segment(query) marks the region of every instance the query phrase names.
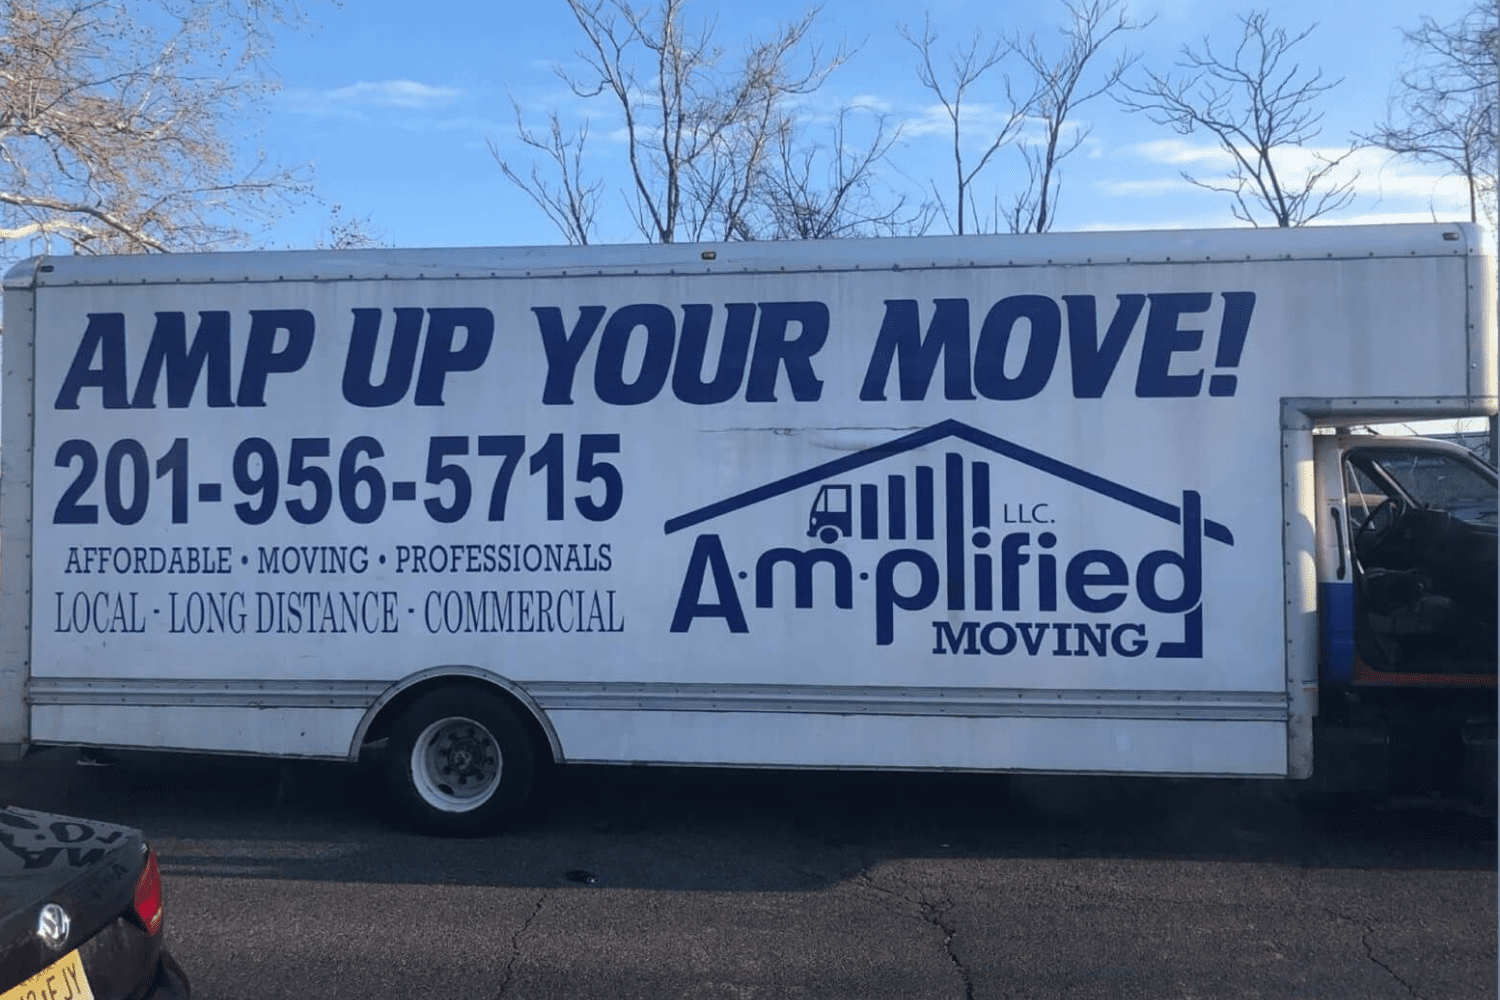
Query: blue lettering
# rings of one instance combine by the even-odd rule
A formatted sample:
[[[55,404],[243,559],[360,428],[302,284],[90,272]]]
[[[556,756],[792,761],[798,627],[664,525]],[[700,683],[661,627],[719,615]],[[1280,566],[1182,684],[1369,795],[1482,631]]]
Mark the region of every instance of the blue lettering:
[[[564,327],[560,309],[556,307],[535,307],[531,309],[537,318],[548,366],[543,392],[543,405],[569,405],[573,403],[572,390],[578,364],[584,352],[606,311],[604,306],[581,306],[578,320],[570,335]]]
[[[1179,321],[1184,314],[1201,313],[1208,310],[1212,301],[1211,292],[1195,293],[1158,293],[1149,296],[1151,305],[1148,317],[1136,385],[1136,396],[1144,398],[1194,397],[1200,393],[1203,376],[1202,368],[1192,374],[1169,374],[1173,355],[1197,350],[1201,347],[1204,331],[1179,329]]]
[[[745,398],[750,402],[774,402],[778,371],[785,370],[793,398],[798,401],[814,401],[821,397],[822,383],[813,370],[811,359],[825,344],[830,326],[828,307],[823,302],[807,301],[803,302],[768,302],[760,304],[760,316]],[[788,326],[795,321],[801,330],[799,337],[788,339]]]
[[[986,653],[999,656],[1008,655],[1015,648],[1017,639],[1015,630],[1009,625],[1003,622],[991,622],[985,626],[980,635],[980,641]],[[993,641],[993,634],[997,631],[1001,632],[1004,637],[1003,645],[996,646]]]
[[[1138,570],[1137,588],[1143,604],[1151,610],[1169,614],[1183,614],[1184,635],[1181,641],[1160,644],[1156,655],[1160,658],[1197,658],[1202,656],[1203,611],[1201,606],[1202,580],[1202,545],[1201,498],[1196,491],[1183,491],[1182,518],[1184,543],[1182,556],[1167,550],[1149,553],[1143,559]],[[1161,567],[1176,564],[1182,577],[1182,592],[1175,598],[1163,598],[1157,589],[1156,574]]]
[[[731,633],[745,633],[749,631],[719,535],[700,535],[695,541],[669,630],[673,633],[686,633],[696,619],[704,617],[723,619]],[[717,601],[703,599],[702,593],[705,575],[710,576]]]
[[[252,323],[235,405],[242,407],[265,407],[265,392],[267,380],[272,373],[291,373],[299,370],[310,357],[314,334],[314,316],[310,311],[299,309],[251,310]],[[287,335],[285,346],[277,349],[278,334],[285,331]]]
[[[673,357],[675,338],[675,319],[668,307],[652,304],[637,304],[620,308],[610,317],[600,341],[594,376],[595,392],[600,401],[614,405],[634,405],[648,402],[656,397],[666,383]],[[626,359],[632,335],[638,328],[646,331],[644,353],[635,380],[627,383],[625,375]]]
[[[1183,615],[1183,637],[1181,641],[1161,643],[1155,655],[1159,658],[1201,658],[1203,646],[1203,611],[1201,606]]]
[[[78,396],[85,387],[98,387],[101,391],[102,406],[106,409],[124,409],[129,407],[127,392],[124,317],[122,313],[92,313],[87,316],[89,321],[54,404],[57,410],[79,409]],[[99,366],[93,366],[97,355]]]
[[[752,303],[731,303],[726,305],[727,318],[715,374],[709,382],[703,382],[703,367],[706,357],[713,306],[700,304],[685,305],[678,356],[673,372],[673,392],[680,401],[697,405],[709,405],[725,402],[734,397],[743,382],[755,320],[756,306]]]
[[[1141,655],[1149,645],[1142,623],[1034,622],[978,621],[933,621],[934,635],[933,655],[974,655],[1007,656],[1022,645],[1028,655],[1037,656],[1044,647],[1049,631],[1053,638],[1053,648],[1049,651],[1052,657],[1107,656],[1112,651],[1119,656],[1133,658]]]
[[[917,299],[889,299],[860,390],[861,401],[885,401],[892,368],[897,372],[897,394],[902,401],[926,398],[941,360],[944,399],[957,400],[985,399],[1014,400],[1033,398],[1045,389],[1054,374],[1063,334],[1062,305],[1067,309],[1067,336],[1074,398],[1102,398],[1149,303],[1136,381],[1137,397],[1193,397],[1202,393],[1204,370],[1175,374],[1171,370],[1175,357],[1202,349],[1204,330],[1181,328],[1183,316],[1206,312],[1213,304],[1213,292],[1117,294],[1117,306],[1101,339],[1099,328],[1099,304],[1095,296],[1018,294],[1001,298],[990,307],[971,354],[968,299],[935,299],[933,314],[924,334]],[[1254,292],[1223,292],[1224,308],[1215,361],[1220,371],[1209,380],[1210,396],[1234,396],[1238,378],[1232,373],[1240,363],[1255,299]],[[1028,330],[1024,348],[1013,347],[1013,333],[1022,319]]]
[[[918,400],[925,398],[939,358],[944,361],[944,399],[975,399],[971,385],[971,355],[968,299],[936,299],[934,314],[924,337],[921,331],[918,304],[915,300],[887,300],[885,315],[860,392],[860,400],[885,402],[891,364],[897,364],[899,399]]]
[[[1223,292],[1224,310],[1216,355],[1217,367],[1232,369],[1239,365],[1256,299],[1254,292]],[[1237,376],[1230,374],[1214,374],[1209,380],[1209,395],[1217,397],[1233,396],[1237,388]]]
[[[730,400],[744,383],[747,402],[776,402],[778,382],[784,372],[794,400],[807,401],[820,399],[823,385],[811,362],[826,341],[831,323],[827,306],[820,302],[770,302],[758,304],[732,303],[726,306],[727,319],[715,373],[705,382],[703,368],[707,356],[713,305],[684,304],[680,349],[675,315],[668,306],[644,302],[621,307],[610,316],[600,340],[593,376],[596,398],[613,405],[636,405],[656,399],[671,376],[674,395],[683,402],[701,406]],[[579,363],[606,310],[601,306],[584,307],[571,335],[565,332],[560,311],[554,307],[533,307],[538,319],[548,363],[542,402],[552,405],[570,405]],[[634,333],[639,327],[646,332],[638,369],[628,378],[626,370]],[[788,336],[793,322],[800,328],[797,336]]]
[[[1002,611],[1016,611],[1020,609],[1020,567],[1030,561],[1030,556],[1021,550],[1030,542],[1030,533],[1016,532],[1005,535],[1001,542],[1001,579]]]
[[[230,401],[230,325],[228,312],[208,311],[200,313],[199,326],[190,347],[187,341],[185,313],[157,312],[155,327],[147,347],[133,397],[127,394],[127,382],[124,315],[120,313],[89,314],[89,321],[55,402],[56,409],[79,409],[79,395],[84,388],[99,388],[103,409],[155,408],[158,384],[166,379],[168,408],[188,408],[201,380],[206,376],[205,401],[209,407],[265,406],[265,390],[270,374],[296,372],[310,357],[315,319],[309,310],[294,310],[251,310],[251,326],[237,393]],[[286,343],[278,348],[279,334],[286,332]]]
[[[443,406],[443,387],[449,373],[478,370],[486,359],[493,339],[494,319],[489,309],[477,308],[433,308],[428,310],[428,328],[415,394],[415,403],[419,406]],[[466,331],[462,348],[454,349],[455,332],[461,327]]]
[[[1143,654],[1148,644],[1145,635],[1144,625],[1140,623],[1123,623],[1116,626],[1111,636],[1111,649],[1118,655],[1130,658],[1136,657]],[[1127,644],[1125,637],[1127,631],[1134,633],[1135,639]]]
[[[944,621],[937,621],[933,623],[935,631],[935,645],[932,652],[935,656],[947,653],[962,653],[966,655],[977,655],[979,651],[976,641],[978,630],[977,623],[970,621],[961,623],[958,630],[954,630],[950,622]]]
[[[1098,341],[1096,300],[1094,296],[1062,296],[1068,311],[1068,327],[1074,398],[1101,398],[1114,372],[1146,302],[1146,296],[1139,294],[1123,294],[1118,296],[1118,306],[1102,342]]]
[[[1088,647],[1092,647],[1095,655],[1103,656],[1107,654],[1107,646],[1110,629],[1110,624],[1101,624],[1096,627],[1091,627],[1088,623],[1073,623],[1077,633],[1077,645],[1073,655],[1089,656]]]
[[[1022,640],[1026,648],[1027,653],[1034,656],[1038,653],[1049,627],[1049,623],[1034,623],[1024,622],[1017,625],[1021,634]]]
[[[159,312],[130,407],[138,409],[154,408],[157,385],[165,372],[167,386],[167,404],[170,409],[189,407],[200,377],[207,371],[206,403],[210,407],[229,407],[233,405],[230,393],[230,314],[226,311],[206,311],[200,313],[199,325],[190,349],[187,343],[185,314],[180,312]]]
[[[1003,298],[991,308],[982,327],[976,351],[973,382],[981,395],[990,400],[1015,400],[1033,398],[1045,387],[1051,376],[1059,350],[1061,334],[1061,314],[1056,303],[1049,297],[1037,295],[1017,295]],[[1005,362],[1016,323],[1022,319],[1028,320],[1029,332],[1021,369],[1013,379],[1005,374]]]
[[[1201,497],[1196,491],[1184,491],[1182,505],[1183,551],[1180,555],[1170,550],[1156,550],[1145,555],[1138,566],[1136,587],[1142,602],[1149,610],[1164,614],[1179,614],[1187,612],[1199,604],[1201,598],[1202,578],[1202,546]],[[1182,577],[1182,591],[1176,598],[1163,598],[1158,589],[1156,575],[1165,566],[1176,566]]]
[[[349,350],[343,374],[342,389],[344,398],[353,405],[364,407],[381,407],[395,404],[405,397],[413,374],[424,315],[424,309],[398,307],[393,310],[395,315],[395,327],[390,348],[384,363],[385,374],[380,386],[372,382],[376,351],[383,310],[376,308],[353,309],[354,319]]]
[[[1120,556],[1107,550],[1094,549],[1080,552],[1070,560],[1066,573],[1066,590],[1071,604],[1084,612],[1107,613],[1120,607],[1126,600],[1126,593],[1120,591],[1096,597],[1087,592],[1090,587],[1125,587],[1129,581],[1128,567]],[[1102,572],[1091,572],[1090,568],[1095,565],[1102,566]]]
[[[786,564],[793,568],[795,607],[810,608],[814,606],[813,572],[816,565],[822,563],[829,565],[834,576],[835,606],[848,609],[853,607],[853,569],[847,556],[837,549],[819,548],[804,552],[790,548],[774,548],[763,553],[756,565],[756,606],[762,608],[772,607],[774,602],[774,572],[777,565]]]
[[[890,645],[894,639],[894,609],[920,610],[930,606],[937,596],[940,582],[940,575],[936,561],[928,553],[917,549],[904,548],[887,551],[877,563],[875,592],[877,645]],[[895,582],[896,573],[902,565],[916,568],[919,577],[916,588],[910,595],[897,589]]]

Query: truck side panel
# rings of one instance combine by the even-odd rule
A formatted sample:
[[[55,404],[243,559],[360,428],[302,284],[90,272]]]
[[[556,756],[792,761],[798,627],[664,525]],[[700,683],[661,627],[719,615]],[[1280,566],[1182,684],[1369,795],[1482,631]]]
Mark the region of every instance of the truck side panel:
[[[1263,721],[1128,720],[1091,718],[944,718],[878,715],[800,717],[767,713],[663,713],[650,716],[651,726],[642,727],[639,712],[560,712],[551,715],[574,762],[702,763],[731,766],[997,770],[1116,773],[1126,758],[1133,773],[1170,775],[1285,776],[1285,724],[1279,720]]]
[[[1306,671],[1288,662],[1288,580],[1310,575],[1311,551],[1289,553],[1282,502],[1284,398],[1399,400],[1448,413],[1494,406],[1473,396],[1475,345],[1493,340],[1470,316],[1470,286],[1485,285],[1487,261],[1433,227],[1414,227],[1402,247],[1376,257],[1350,232],[1347,253],[1298,257],[1273,233],[1256,252],[1185,260],[1165,237],[1142,236],[1128,253],[1079,265],[1053,264],[1036,246],[1084,252],[1088,239],[965,242],[966,264],[920,256],[938,243],[885,241],[829,249],[839,266],[775,268],[759,246],[671,264],[652,248],[633,272],[585,251],[564,266],[482,268],[473,251],[444,278],[423,257],[382,254],[383,279],[338,274],[343,260],[291,255],[246,261],[239,280],[198,258],[162,262],[159,281],[116,285],[84,263],[45,275],[36,367],[36,545],[31,587],[36,741],[72,742],[91,726],[141,744],[339,756],[351,706],[329,706],[328,734],[265,717],[253,686],[313,679],[380,690],[446,665],[505,678],[549,714],[566,759],[1257,774],[1296,773]],[[216,680],[234,682],[212,713],[156,704],[160,692]],[[118,680],[124,700],[105,711],[78,681]]]

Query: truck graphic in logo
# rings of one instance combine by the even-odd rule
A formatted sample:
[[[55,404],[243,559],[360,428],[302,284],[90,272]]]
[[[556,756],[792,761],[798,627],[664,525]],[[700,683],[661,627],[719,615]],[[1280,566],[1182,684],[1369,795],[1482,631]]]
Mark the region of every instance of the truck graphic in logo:
[[[828,607],[846,611],[867,605],[873,609],[876,646],[896,643],[902,613],[924,613],[934,655],[1023,655],[1194,658],[1203,656],[1203,539],[1234,545],[1233,534],[1225,525],[1202,517],[1200,494],[1185,489],[1175,505],[955,420],[948,420],[678,515],[663,526],[669,535],[726,518],[719,531],[697,534],[683,576],[670,630],[680,634],[716,621],[732,634],[751,631],[746,609],[786,609],[785,583],[790,573],[792,611]],[[997,475],[1012,481],[1018,473],[1083,490],[1179,527],[1168,546],[1130,553],[1137,531],[1099,536],[1099,526],[1057,524],[1048,502],[995,503]],[[806,519],[799,544],[766,546],[764,530],[743,537],[732,532],[730,515],[796,495]],[[936,449],[945,446],[937,460],[902,464],[897,456]],[[885,475],[870,467],[890,461]],[[749,543],[754,555],[739,555]]]
[[[827,544],[832,544],[842,537],[847,537],[852,534],[853,529],[851,500],[853,488],[847,484],[826,484],[821,487],[814,501],[809,517],[808,537],[816,537]]]

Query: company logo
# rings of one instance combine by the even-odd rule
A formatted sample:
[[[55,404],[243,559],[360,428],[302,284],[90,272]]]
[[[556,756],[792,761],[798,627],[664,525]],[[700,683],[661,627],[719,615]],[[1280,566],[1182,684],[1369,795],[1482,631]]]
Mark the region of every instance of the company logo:
[[[872,608],[875,645],[894,645],[905,615],[921,615],[934,655],[1022,655],[1198,658],[1203,652],[1203,540],[1234,544],[1229,528],[1202,516],[1200,494],[1186,489],[1175,505],[951,419],[680,515],[665,523],[667,535],[706,525],[748,508],[789,497],[799,520],[795,543],[764,547],[763,531],[750,538],[705,531],[695,537],[669,629],[682,634],[716,621],[732,633],[750,632],[748,609],[786,609],[789,580],[791,610]],[[1107,542],[1075,539],[1088,531],[1057,521],[1050,501],[996,502],[996,456],[1180,528],[1168,546],[1137,552],[1136,531],[1115,530]],[[950,443],[936,461],[899,462],[899,456]],[[758,550],[747,558],[731,559],[748,541]],[[883,477],[870,467],[890,463]]]
[[[50,948],[56,950],[62,947],[69,935],[71,923],[68,913],[55,903],[48,903],[41,909],[37,924],[37,933],[42,942]]]

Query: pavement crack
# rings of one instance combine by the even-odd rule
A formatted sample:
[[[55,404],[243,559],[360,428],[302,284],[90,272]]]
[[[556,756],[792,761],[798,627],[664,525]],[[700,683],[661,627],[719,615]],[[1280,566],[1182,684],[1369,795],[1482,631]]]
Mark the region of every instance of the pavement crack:
[[[1376,933],[1374,926],[1368,922],[1337,911],[1328,907],[1321,907],[1326,914],[1359,927],[1361,931],[1361,943],[1369,960],[1380,968],[1405,989],[1410,996],[1420,999],[1416,989],[1391,967],[1377,956],[1371,937]]]
[[[934,903],[924,900],[919,903],[920,911],[924,919],[938,929],[943,935],[944,948],[950,962],[959,975],[963,983],[965,1000],[974,1000],[974,984],[970,971],[957,954],[953,944],[957,929],[949,919],[948,915],[952,901],[945,899],[938,903]]]
[[[888,886],[882,884],[876,881],[868,867],[857,872],[855,879],[868,888],[883,895],[915,907],[920,907],[920,903]]]
[[[1368,958],[1386,972],[1406,989],[1413,998],[1419,997],[1414,988],[1408,983],[1388,965],[1376,956],[1367,939],[1364,939]]]
[[[857,880],[876,892],[901,902],[914,909],[919,918],[942,933],[945,952],[949,961],[957,972],[964,986],[964,1000],[974,1000],[975,994],[972,974],[957,954],[953,944],[957,929],[948,917],[953,905],[950,897],[943,896],[935,902],[925,897],[914,898],[876,881],[867,867],[858,873]]]
[[[511,946],[510,953],[499,980],[496,1000],[502,1000],[506,995],[513,977],[516,964],[521,956],[521,941],[540,914],[546,901],[547,893],[543,891],[539,893],[531,912],[511,936]]]
[[[1415,988],[1397,973],[1393,968],[1378,957],[1370,938],[1374,933],[1374,928],[1368,924],[1361,923],[1363,931],[1361,938],[1368,959],[1382,969],[1414,998],[1418,997]]]

